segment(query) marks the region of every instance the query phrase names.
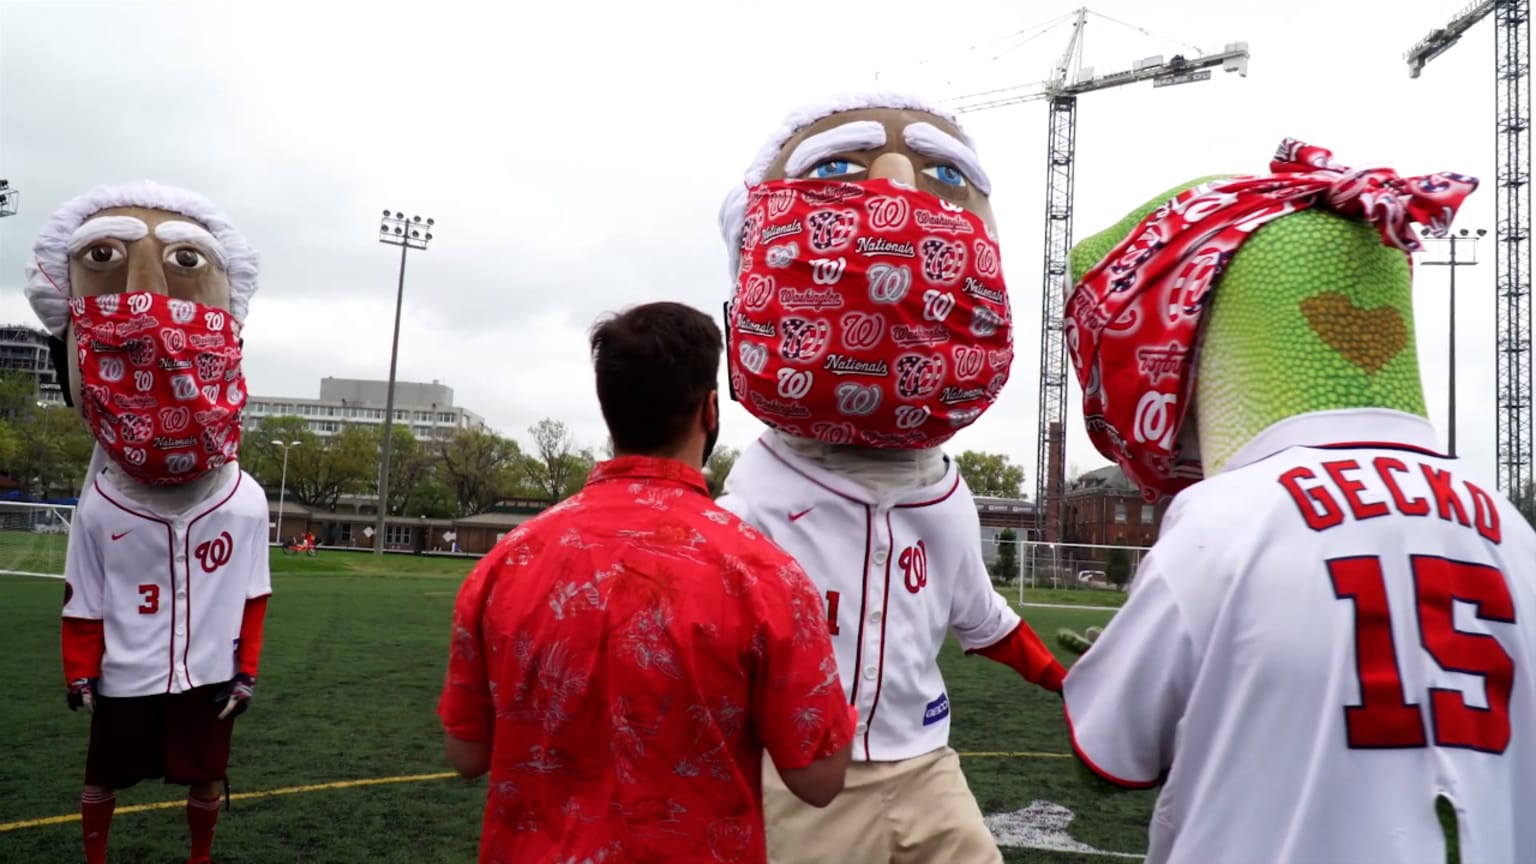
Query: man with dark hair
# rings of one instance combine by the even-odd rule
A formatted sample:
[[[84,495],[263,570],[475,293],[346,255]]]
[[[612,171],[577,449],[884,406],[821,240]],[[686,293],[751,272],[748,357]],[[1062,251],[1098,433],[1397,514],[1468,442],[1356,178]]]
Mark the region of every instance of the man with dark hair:
[[[710,317],[685,305],[653,302],[600,321],[590,334],[596,387],[616,456],[596,466],[581,492],[517,528],[477,565],[461,588],[455,608],[450,662],[439,708],[448,760],[466,778],[492,774],[481,839],[481,863],[498,862],[766,862],[760,779],[764,750],[795,795],[820,808],[841,792],[856,720],[843,692],[819,594],[796,563],[771,541],[711,501],[701,471],[719,432],[717,377],[723,338]]]

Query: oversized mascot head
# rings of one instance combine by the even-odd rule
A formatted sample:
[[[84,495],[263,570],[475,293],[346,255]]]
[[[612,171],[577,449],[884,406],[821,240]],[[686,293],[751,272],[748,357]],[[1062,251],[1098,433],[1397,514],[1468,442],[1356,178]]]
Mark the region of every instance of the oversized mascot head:
[[[97,187],[65,203],[46,221],[27,267],[27,293],[34,310],[53,338],[55,368],[67,379],[66,397],[81,413],[98,441],[91,468],[92,476],[109,458],[130,477],[149,486],[181,486],[237,458],[245,385],[241,369],[241,331],[257,278],[258,256],[222,210],[196,193],[147,181]]]
[[[1119,464],[1150,501],[1158,501],[1223,468],[1239,450],[1267,428],[1292,416],[1321,411],[1378,408],[1424,416],[1426,412],[1413,335],[1411,253],[1421,248],[1414,225],[1443,237],[1464,198],[1477,188],[1477,179],[1447,172],[1405,178],[1385,168],[1355,169],[1339,163],[1328,150],[1286,138],[1264,174],[1208,177],[1185,183],[1136,208],[1117,224],[1082,241],[1072,252],[1073,283],[1066,301],[1065,339],[1081,385],[1086,428],[1100,453]]]
[[[1008,377],[1013,355],[1011,317],[989,198],[992,186],[968,137],[950,113],[910,96],[865,93],[837,98],[793,112],[766,143],[721,208],[720,223],[729,258],[733,292],[725,308],[731,395],[762,422],[789,435],[835,444],[911,451],[936,447],[976,420],[995,400]]]

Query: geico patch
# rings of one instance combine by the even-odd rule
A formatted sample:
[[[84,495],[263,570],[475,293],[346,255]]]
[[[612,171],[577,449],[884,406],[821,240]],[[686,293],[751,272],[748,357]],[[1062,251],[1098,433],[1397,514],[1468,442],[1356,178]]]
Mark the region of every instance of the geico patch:
[[[938,698],[928,703],[925,709],[923,725],[927,726],[940,721],[948,717],[950,712],[947,694],[941,693]]]

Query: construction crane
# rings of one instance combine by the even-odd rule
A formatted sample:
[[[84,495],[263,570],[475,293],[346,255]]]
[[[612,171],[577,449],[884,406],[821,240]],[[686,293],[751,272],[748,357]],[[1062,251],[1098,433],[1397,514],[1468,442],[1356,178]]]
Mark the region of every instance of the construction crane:
[[[1039,100],[1049,100],[1049,120],[1040,349],[1036,513],[1041,538],[1050,544],[1062,541],[1066,468],[1064,423],[1068,388],[1068,371],[1063,318],[1072,235],[1077,97],[1086,93],[1151,80],[1155,88],[1209,80],[1215,67],[1247,77],[1249,54],[1247,42],[1228,43],[1222,52],[1192,56],[1176,55],[1166,61],[1160,56],[1147,57],[1133,63],[1129,69],[1096,76],[1092,67],[1080,67],[1084,31],[1089,10],[1082,8],[1075,12],[1072,35],[1049,80],[1037,84],[1003,88],[945,100],[958,113],[979,111]]]
[[[1518,500],[1533,483],[1533,438],[1536,434],[1532,416],[1532,333],[1530,147],[1529,127],[1531,118],[1529,0],[1479,0],[1460,12],[1444,27],[1433,31],[1406,53],[1411,78],[1417,78],[1427,63],[1453,46],[1472,27],[1490,14],[1495,21],[1496,147],[1496,204],[1495,263],[1497,282],[1495,302],[1496,402],[1495,430],[1497,484],[1505,494]]]

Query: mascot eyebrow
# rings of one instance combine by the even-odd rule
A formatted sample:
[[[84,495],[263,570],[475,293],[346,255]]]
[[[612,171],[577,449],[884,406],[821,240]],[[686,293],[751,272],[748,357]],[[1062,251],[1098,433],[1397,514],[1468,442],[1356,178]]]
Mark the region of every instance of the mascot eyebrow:
[[[989,177],[981,167],[978,156],[972,148],[948,133],[929,123],[919,122],[908,125],[903,131],[904,141],[915,151],[929,157],[951,161],[982,194],[990,197],[991,185]]]
[[[105,239],[114,239],[130,242],[136,242],[148,235],[148,227],[144,221],[132,216],[113,215],[95,217],[83,223],[71,233],[67,241],[66,252],[72,258],[84,250]]]
[[[786,163],[785,174],[789,177],[796,177],[826,158],[841,152],[868,150],[884,146],[886,142],[885,126],[875,121],[865,120],[846,123],[809,136],[800,142],[791,153]]]
[[[195,246],[217,262],[221,270],[227,266],[227,256],[223,246],[214,235],[202,227],[193,223],[179,220],[168,220],[157,225],[155,231],[156,237],[166,244],[185,243]]]

